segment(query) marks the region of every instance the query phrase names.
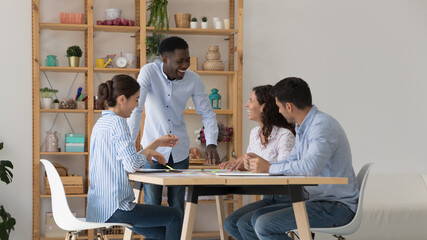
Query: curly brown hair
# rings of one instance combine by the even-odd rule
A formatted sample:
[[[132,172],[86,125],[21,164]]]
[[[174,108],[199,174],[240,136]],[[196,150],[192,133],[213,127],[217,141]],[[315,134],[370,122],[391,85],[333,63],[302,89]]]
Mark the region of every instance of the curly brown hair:
[[[275,102],[275,98],[271,95],[271,91],[273,87],[272,85],[263,85],[252,88],[255,93],[257,101],[261,105],[265,104],[263,110],[261,114],[261,121],[263,125],[261,132],[265,139],[265,143],[262,145],[266,146],[268,144],[268,140],[274,126],[285,128],[291,131],[295,136],[295,129],[294,124],[289,123],[283,116],[283,115],[279,113],[279,109]]]

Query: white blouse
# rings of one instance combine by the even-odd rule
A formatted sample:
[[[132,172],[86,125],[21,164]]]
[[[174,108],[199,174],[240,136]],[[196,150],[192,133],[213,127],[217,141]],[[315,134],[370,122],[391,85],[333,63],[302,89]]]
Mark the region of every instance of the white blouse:
[[[285,128],[281,128],[274,126],[268,140],[268,143],[266,147],[262,146],[260,135],[260,127],[258,126],[251,130],[249,144],[247,149],[247,153],[252,152],[267,160],[271,163],[286,159],[290,153],[294,145],[295,141],[295,137],[291,131]]]

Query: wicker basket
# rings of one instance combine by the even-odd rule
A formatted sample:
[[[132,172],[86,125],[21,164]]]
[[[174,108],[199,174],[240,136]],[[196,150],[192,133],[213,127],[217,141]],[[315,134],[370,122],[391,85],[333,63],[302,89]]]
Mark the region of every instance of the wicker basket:
[[[190,24],[191,14],[185,13],[178,13],[174,15],[175,19],[175,23],[177,28],[190,28]]]
[[[218,45],[211,45],[210,47],[209,45],[208,51],[211,52],[218,52],[219,50],[219,49]]]
[[[218,51],[212,52],[214,51],[208,51],[206,54],[205,58],[207,59],[205,60],[220,60],[221,58],[221,56],[219,52]]]
[[[220,60],[207,60],[209,61],[205,61],[202,66],[203,70],[210,71],[223,71],[225,67],[225,64]]]

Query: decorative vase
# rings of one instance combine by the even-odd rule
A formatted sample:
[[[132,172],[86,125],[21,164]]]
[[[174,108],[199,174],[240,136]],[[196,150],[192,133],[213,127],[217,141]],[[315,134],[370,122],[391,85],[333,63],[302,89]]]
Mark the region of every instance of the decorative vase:
[[[45,66],[58,66],[58,60],[56,56],[54,55],[47,55],[45,62]]]
[[[174,15],[175,19],[175,23],[177,28],[190,28],[190,24],[191,14],[185,13],[178,13]]]
[[[216,45],[211,45],[208,49],[208,51],[205,56],[206,60],[203,64],[202,67],[203,70],[212,71],[223,71],[225,67],[225,65],[221,59],[221,56],[219,52],[219,47]]]
[[[45,152],[58,152],[58,141],[57,132],[55,131],[46,131],[46,135],[44,145],[45,143]]]
[[[205,60],[219,60],[221,59],[221,55],[220,55],[219,51],[208,51],[206,54],[205,58],[207,59]]]
[[[196,29],[197,27],[197,22],[192,22],[194,21],[190,22],[190,28],[192,29]]]
[[[230,29],[230,21],[231,20],[227,19],[222,20],[224,21],[224,29]]]
[[[59,109],[59,103],[53,103],[53,109]]]
[[[53,99],[51,98],[40,98],[41,102],[41,109],[51,109],[52,107]]]
[[[201,28],[203,29],[207,29],[208,27],[208,22],[201,22]]]
[[[79,67],[79,63],[80,57],[72,56],[67,58],[69,59],[69,67]]]

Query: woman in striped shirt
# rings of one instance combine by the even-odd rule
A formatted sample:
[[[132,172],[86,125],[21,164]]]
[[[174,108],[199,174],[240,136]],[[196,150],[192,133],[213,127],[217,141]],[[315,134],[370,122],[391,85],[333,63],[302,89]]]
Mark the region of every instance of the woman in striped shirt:
[[[132,141],[129,129],[126,120],[131,114],[133,109],[137,106],[140,93],[140,86],[133,78],[127,75],[116,75],[111,79],[99,85],[98,92],[101,101],[105,102],[107,109],[93,127],[90,144],[89,178],[90,182],[88,193],[87,220],[94,222],[117,222],[128,223],[134,226],[133,231],[144,236],[148,239],[179,239],[181,234],[182,220],[177,209],[163,206],[139,204],[133,203],[135,197],[126,174],[134,172],[148,162],[152,164],[152,156],[163,165],[167,162],[163,155],[153,150],[160,146],[171,147],[177,145],[178,137],[166,135],[155,140],[140,153],[136,151],[135,145]]]

